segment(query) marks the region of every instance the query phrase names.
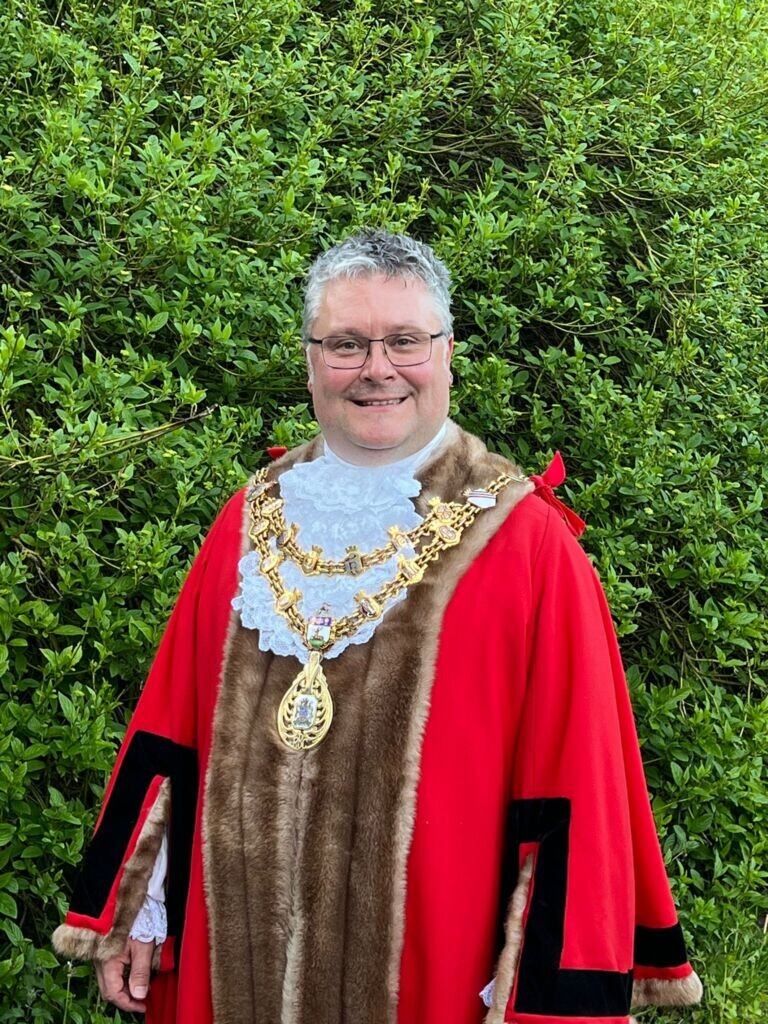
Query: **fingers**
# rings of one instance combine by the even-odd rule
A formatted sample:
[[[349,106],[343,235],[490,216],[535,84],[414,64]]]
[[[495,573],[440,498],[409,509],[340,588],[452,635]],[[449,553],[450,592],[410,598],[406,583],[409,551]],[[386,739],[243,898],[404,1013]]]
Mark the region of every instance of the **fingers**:
[[[143,942],[138,940],[130,939],[129,944],[131,963],[128,985],[131,996],[137,1000],[145,999],[149,988],[154,942]]]
[[[96,961],[95,966],[100,992],[104,999],[123,1010],[135,1012],[145,1012],[146,1006],[144,1000],[148,990],[154,943],[143,943],[130,939],[123,953],[104,961]],[[130,965],[130,974],[127,982],[125,976],[125,968]]]

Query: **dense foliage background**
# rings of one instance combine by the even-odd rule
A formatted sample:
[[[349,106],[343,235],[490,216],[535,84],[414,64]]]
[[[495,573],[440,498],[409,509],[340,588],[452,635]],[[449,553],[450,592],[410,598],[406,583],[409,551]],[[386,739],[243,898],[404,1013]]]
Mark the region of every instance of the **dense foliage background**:
[[[754,1024],[766,1016],[768,873],[765,477],[768,122],[767,7],[722,0],[355,0],[154,0],[9,0],[0,19],[0,414],[0,723],[0,1021],[103,1021],[87,968],[57,962],[47,938],[62,913],[117,743],[183,576],[215,511],[261,462],[266,444],[295,444],[314,432],[298,343],[301,275],[317,249],[363,223],[403,229],[432,242],[456,274],[456,419],[534,472],[560,447],[569,469],[568,499],[591,525],[583,540],[601,572],[622,638],[659,828],[692,954],[705,981],[708,1024]]]

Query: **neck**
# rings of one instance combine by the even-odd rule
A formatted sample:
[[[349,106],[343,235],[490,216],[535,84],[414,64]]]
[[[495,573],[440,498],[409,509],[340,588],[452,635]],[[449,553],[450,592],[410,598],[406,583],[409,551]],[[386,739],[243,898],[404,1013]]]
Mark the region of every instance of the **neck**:
[[[325,455],[335,462],[361,469],[374,469],[407,464],[414,469],[428,457],[440,443],[445,436],[448,421],[446,420],[428,442],[419,449],[404,456],[393,456],[393,449],[360,449],[362,459],[353,461],[338,454],[330,445],[327,439],[323,437]]]

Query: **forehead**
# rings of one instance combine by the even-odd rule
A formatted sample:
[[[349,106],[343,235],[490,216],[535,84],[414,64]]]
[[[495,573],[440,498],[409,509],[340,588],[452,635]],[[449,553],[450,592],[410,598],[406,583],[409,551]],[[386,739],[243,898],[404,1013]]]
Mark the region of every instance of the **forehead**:
[[[325,333],[354,329],[377,336],[406,326],[434,330],[440,326],[431,292],[420,279],[395,277],[390,278],[380,273],[356,278],[341,277],[328,282],[323,292],[314,324]]]

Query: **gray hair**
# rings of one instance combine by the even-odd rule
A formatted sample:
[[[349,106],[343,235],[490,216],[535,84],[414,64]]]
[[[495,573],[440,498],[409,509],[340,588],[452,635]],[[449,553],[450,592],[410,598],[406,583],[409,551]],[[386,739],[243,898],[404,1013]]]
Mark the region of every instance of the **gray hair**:
[[[436,312],[446,333],[451,333],[453,321],[450,308],[450,294],[451,276],[447,268],[428,245],[405,235],[377,229],[366,228],[359,231],[319,255],[310,266],[305,281],[302,341],[306,345],[310,336],[312,324],[318,313],[324,289],[329,282],[342,277],[353,278],[383,273],[390,278],[410,278],[422,280],[433,297]]]

